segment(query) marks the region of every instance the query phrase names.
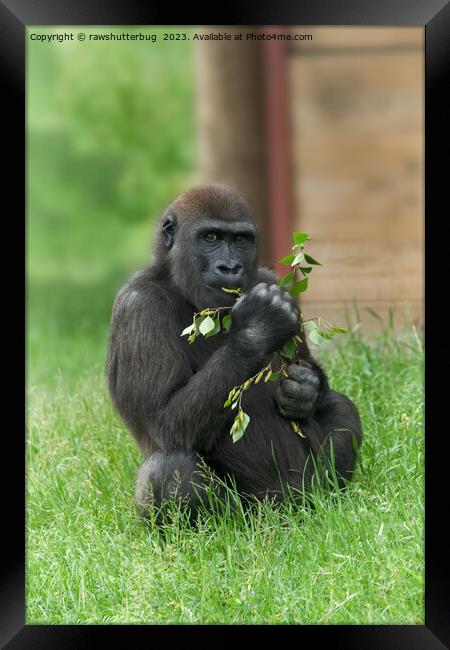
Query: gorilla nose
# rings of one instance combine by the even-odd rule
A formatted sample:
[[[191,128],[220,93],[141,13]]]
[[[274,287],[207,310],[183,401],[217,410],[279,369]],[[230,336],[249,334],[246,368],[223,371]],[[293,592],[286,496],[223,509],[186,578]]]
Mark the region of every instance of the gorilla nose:
[[[214,269],[214,273],[217,275],[227,279],[237,280],[241,277],[243,268],[242,264],[236,262],[226,261],[220,261],[215,264]]]

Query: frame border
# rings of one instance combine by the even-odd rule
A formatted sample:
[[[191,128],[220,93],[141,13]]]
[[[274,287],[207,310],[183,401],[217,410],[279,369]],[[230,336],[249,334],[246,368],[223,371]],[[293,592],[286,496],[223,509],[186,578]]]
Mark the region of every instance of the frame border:
[[[237,6],[221,8],[213,15],[210,9],[202,10],[198,19],[193,9],[178,11],[176,24],[169,8],[135,1],[124,3],[105,0],[92,0],[87,4],[64,0],[0,0],[0,72],[4,86],[3,101],[7,159],[5,186],[10,196],[15,220],[6,215],[4,223],[16,225],[8,239],[14,251],[25,251],[25,163],[25,27],[33,25],[217,25],[260,25],[285,24],[316,25],[425,26],[425,268],[428,285],[424,294],[430,298],[430,286],[437,287],[439,278],[445,277],[444,263],[449,253],[444,247],[445,236],[440,238],[441,254],[430,253],[432,215],[436,219],[447,199],[448,171],[439,159],[448,160],[448,106],[445,100],[450,58],[450,4],[445,0],[393,0],[389,2],[348,0],[345,5],[339,0],[308,0],[295,7],[284,0],[276,5],[264,0],[256,6],[247,0]],[[70,649],[102,643],[110,636],[112,642],[141,647],[160,634],[184,645],[188,639],[213,633],[223,646],[235,640],[255,640],[255,632],[277,641],[294,633],[297,640],[332,644],[335,648],[376,650],[380,649],[436,650],[450,646],[448,563],[448,548],[441,524],[445,511],[438,501],[444,492],[448,461],[441,449],[441,436],[434,431],[439,406],[448,400],[443,387],[426,381],[426,423],[425,494],[426,512],[425,550],[425,625],[198,625],[25,625],[25,496],[25,437],[9,435],[7,452],[13,471],[4,490],[4,521],[8,522],[7,534],[4,528],[3,571],[0,592],[0,643],[12,650],[21,648]],[[442,354],[441,332],[427,299],[425,309],[427,359],[426,374],[428,380],[436,375]],[[9,291],[7,315],[2,321],[5,340],[9,340],[11,315],[15,316],[15,332],[25,333],[25,309],[17,291]],[[23,402],[17,351],[11,350],[7,378],[7,402]],[[14,278],[25,286],[25,264],[15,270]],[[25,422],[16,414],[13,426],[25,430]],[[11,278],[10,262],[5,264],[4,277]]]

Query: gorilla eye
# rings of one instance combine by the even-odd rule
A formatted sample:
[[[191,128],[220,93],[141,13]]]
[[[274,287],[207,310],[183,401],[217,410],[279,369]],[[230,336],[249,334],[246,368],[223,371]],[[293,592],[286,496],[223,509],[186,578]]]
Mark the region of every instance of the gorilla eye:
[[[209,233],[205,235],[205,239],[209,242],[213,242],[217,241],[218,237],[217,234],[213,233]]]
[[[245,236],[241,235],[237,235],[235,238],[235,242],[239,244],[239,243],[243,243],[247,241],[247,238]]]

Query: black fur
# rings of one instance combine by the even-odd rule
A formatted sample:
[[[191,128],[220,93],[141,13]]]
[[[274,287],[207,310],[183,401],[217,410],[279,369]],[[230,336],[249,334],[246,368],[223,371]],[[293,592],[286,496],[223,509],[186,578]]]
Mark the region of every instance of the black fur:
[[[310,353],[306,342],[301,343],[304,363],[288,367],[289,377],[275,382],[261,382],[244,394],[243,407],[252,419],[242,439],[233,444],[229,431],[236,412],[222,407],[231,388],[242,383],[265,365],[277,349],[297,331],[298,308],[291,297],[277,286],[274,272],[257,267],[257,232],[247,205],[232,189],[219,185],[210,185],[191,189],[182,195],[165,212],[156,231],[154,264],[133,276],[119,292],[114,305],[108,346],[107,375],[110,392],[115,406],[134,437],[145,458],[138,475],[136,498],[143,516],[150,502],[159,505],[171,496],[186,499],[193,514],[202,498],[205,479],[201,470],[204,465],[224,480],[231,475],[240,491],[260,499],[269,495],[280,501],[288,486],[299,488],[310,483],[314,469],[308,456],[327,458],[332,444],[336,470],[341,477],[350,478],[355,462],[354,440],[358,446],[363,436],[357,409],[348,398],[330,389],[325,375]],[[180,334],[192,321],[193,311],[222,305],[233,306],[231,332],[206,339],[200,337],[191,345]],[[238,286],[247,294],[234,303],[236,297],[221,291],[220,286]],[[298,421],[305,438],[294,432],[290,423],[293,418]]]

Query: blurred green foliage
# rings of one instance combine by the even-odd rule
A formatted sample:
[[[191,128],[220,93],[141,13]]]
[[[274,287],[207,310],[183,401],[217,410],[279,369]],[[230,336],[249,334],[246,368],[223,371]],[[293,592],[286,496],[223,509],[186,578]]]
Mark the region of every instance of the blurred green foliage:
[[[150,32],[159,34],[158,41],[72,41],[45,43],[27,40],[27,249],[28,271],[28,338],[31,374],[34,379],[69,370],[69,351],[75,335],[79,354],[81,341],[89,354],[95,351],[94,361],[102,360],[112,303],[117,289],[131,272],[148,262],[153,224],[168,203],[195,180],[196,161],[194,53],[192,43],[185,41],[162,41],[161,34],[176,29],[135,27],[29,28],[28,32],[51,33],[97,33]],[[72,360],[80,368],[80,358]]]
[[[80,265],[111,266],[114,249],[122,248],[133,230],[130,225],[146,223],[147,228],[168,202],[191,181],[195,167],[194,78],[192,45],[188,42],[159,40],[155,43],[138,41],[81,42],[45,43],[28,40],[28,222],[30,238],[30,272],[49,271],[55,262],[59,270]],[[136,31],[163,32],[168,28],[103,28],[82,28],[85,33]],[[51,28],[43,31],[75,32],[80,30]]]

